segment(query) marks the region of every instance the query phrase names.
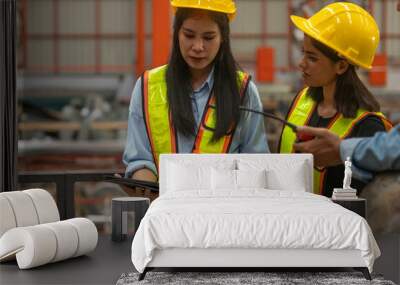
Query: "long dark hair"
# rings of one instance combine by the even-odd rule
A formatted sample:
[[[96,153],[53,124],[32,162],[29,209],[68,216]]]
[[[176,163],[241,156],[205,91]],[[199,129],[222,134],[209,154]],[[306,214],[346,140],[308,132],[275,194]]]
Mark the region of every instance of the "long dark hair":
[[[337,77],[334,99],[336,106],[338,112],[343,114],[344,118],[356,118],[357,110],[361,108],[373,112],[377,112],[380,110],[380,106],[378,102],[372,94],[366,87],[357,75],[355,66],[349,63],[347,70],[342,74]],[[342,59],[335,51],[323,44],[311,38],[312,44],[316,48],[335,63]],[[323,100],[323,92],[322,87],[310,87],[309,90],[312,98],[319,103]]]
[[[239,88],[237,81],[237,71],[239,68],[233,57],[230,44],[230,30],[228,18],[226,14],[212,11],[207,11],[210,17],[218,26],[221,34],[222,40],[219,50],[212,64],[214,65],[214,82],[212,91],[216,100],[216,127],[212,139],[216,141],[228,133],[233,125],[238,123],[240,116],[239,108],[240,102]],[[182,8],[178,8],[176,12],[173,29],[173,43],[171,55],[166,73],[167,91],[169,107],[172,117],[172,122],[176,130],[186,136],[195,135],[196,128],[196,124],[193,113],[190,95],[193,91],[191,83],[191,75],[189,71],[189,67],[182,56],[179,45],[179,31],[184,21],[192,15],[198,9]]]

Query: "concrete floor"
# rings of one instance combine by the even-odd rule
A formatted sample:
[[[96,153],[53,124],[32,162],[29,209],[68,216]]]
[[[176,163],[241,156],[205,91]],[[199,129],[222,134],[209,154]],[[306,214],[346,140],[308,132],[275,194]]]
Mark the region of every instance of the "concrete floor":
[[[109,236],[100,236],[98,245],[95,251],[87,255],[27,270],[19,270],[15,261],[0,264],[0,285],[19,284],[115,284],[122,273],[135,271],[130,258],[131,239],[120,243],[112,242]],[[377,241],[383,255],[376,262],[374,268],[374,273],[379,273],[384,275],[385,279],[391,280],[398,284],[400,283],[400,234],[390,234],[392,235],[377,236]]]
[[[95,250],[86,256],[82,256],[55,263],[48,264],[40,267],[26,270],[19,270],[16,261],[4,263],[0,264],[0,285],[19,284],[115,284],[122,273],[134,271],[130,256],[131,243],[132,239],[118,243],[111,241],[110,236],[100,236],[98,244]]]
[[[391,280],[397,284],[400,284],[400,233],[392,234],[378,235],[375,237],[381,251],[381,256],[376,261],[374,265],[374,272],[382,274],[387,280]]]

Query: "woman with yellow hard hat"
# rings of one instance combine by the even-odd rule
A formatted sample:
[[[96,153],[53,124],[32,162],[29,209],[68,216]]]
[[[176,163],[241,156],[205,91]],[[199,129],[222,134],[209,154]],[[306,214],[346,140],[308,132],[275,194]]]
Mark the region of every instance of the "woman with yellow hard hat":
[[[128,127],[128,135],[123,160],[127,166],[125,175],[136,179],[157,181],[159,156],[162,153],[269,153],[262,116],[249,113],[240,113],[239,106],[243,104],[250,108],[261,111],[262,107],[258,92],[248,75],[240,70],[231,52],[229,22],[235,17],[236,9],[233,0],[172,0],[171,4],[175,13],[173,32],[172,52],[168,64],[145,72],[137,81],[131,99]]]
[[[370,14],[356,4],[342,2],[338,2],[326,6],[308,19],[292,15],[291,20],[297,28],[304,32],[303,51],[303,56],[299,65],[306,87],[298,93],[291,105],[287,115],[287,120],[297,125],[304,125],[327,128],[343,138],[354,137],[368,137],[379,131],[384,131],[391,128],[391,124],[379,111],[380,107],[378,102],[358,77],[356,70],[357,66],[370,70],[379,41],[379,32],[376,22]],[[330,197],[334,188],[341,188],[344,174],[344,167],[342,165],[314,170],[314,193],[320,194]],[[280,153],[288,153],[293,152],[293,144],[296,140],[296,136],[290,128],[285,127],[282,132],[279,145]],[[351,187],[361,190],[364,186],[361,181],[353,179]]]

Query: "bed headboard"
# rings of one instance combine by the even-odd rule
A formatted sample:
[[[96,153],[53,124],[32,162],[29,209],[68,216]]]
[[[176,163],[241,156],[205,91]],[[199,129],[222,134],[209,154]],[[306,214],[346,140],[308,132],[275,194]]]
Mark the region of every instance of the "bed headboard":
[[[233,165],[234,169],[241,169],[245,168],[250,169],[262,168],[271,169],[283,174],[284,179],[288,181],[296,179],[307,192],[313,192],[313,156],[310,154],[160,154],[159,176],[160,194],[161,195],[168,191],[166,185],[168,185],[168,169],[171,163],[197,167],[212,166],[224,164],[227,165]],[[299,175],[298,170],[301,168],[302,179],[298,179]]]

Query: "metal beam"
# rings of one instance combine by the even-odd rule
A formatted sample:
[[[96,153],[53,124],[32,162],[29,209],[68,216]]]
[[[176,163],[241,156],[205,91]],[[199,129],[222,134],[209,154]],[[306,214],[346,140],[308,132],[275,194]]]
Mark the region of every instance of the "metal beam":
[[[0,1],[0,192],[7,191],[12,191],[16,189],[16,184],[17,180],[16,173],[17,151],[16,110],[16,31],[16,0],[8,0],[6,1]]]

